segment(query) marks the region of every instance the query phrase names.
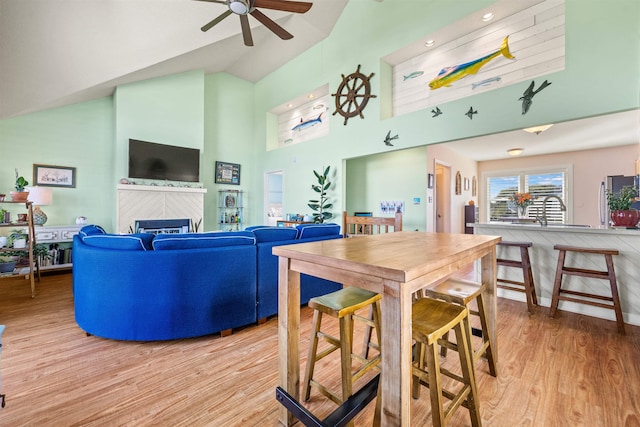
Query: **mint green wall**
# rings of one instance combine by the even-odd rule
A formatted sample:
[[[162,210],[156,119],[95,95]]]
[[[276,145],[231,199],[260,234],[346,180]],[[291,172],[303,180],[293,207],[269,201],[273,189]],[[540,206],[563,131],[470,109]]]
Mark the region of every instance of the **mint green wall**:
[[[128,142],[129,138],[159,143],[200,149],[204,149],[204,73],[200,70],[125,85],[118,87],[114,96],[115,120],[115,153],[114,176],[118,179],[128,176]]]
[[[91,223],[109,224],[114,213],[114,206],[110,196],[113,186],[112,172],[113,110],[111,96],[92,101],[76,104],[0,121],[0,192],[7,193],[12,190],[15,179],[14,167],[18,167],[20,174],[33,184],[33,164],[59,165],[76,168],[76,188],[65,188],[53,187],[53,205],[42,208],[48,217],[47,225],[65,225],[74,224],[76,216],[85,215]],[[4,205],[4,209],[14,210],[12,217],[25,210],[13,205]]]
[[[116,229],[115,205],[116,201],[116,186],[120,179],[128,177],[128,139],[134,139],[204,150],[204,74],[202,69],[175,75],[124,85],[117,88],[113,98],[115,114],[114,129],[115,127],[113,175],[109,192],[115,211],[111,222],[112,230]],[[201,169],[204,167],[201,154]]]
[[[254,113],[253,106],[253,84],[225,73],[217,73],[205,77],[205,149],[201,165],[201,179],[208,190],[205,200],[205,217],[204,230],[218,230],[217,221],[218,189],[240,189],[245,191],[244,203],[245,209],[245,226],[259,222],[259,210],[262,205],[262,186],[255,184],[261,182],[262,172],[255,164],[255,156],[256,150],[253,134]],[[215,160],[241,164],[241,181],[239,186],[214,184]],[[255,205],[259,202],[260,206]]]
[[[341,212],[345,199],[350,206],[353,195],[343,181],[343,160],[446,141],[635,108],[639,106],[640,79],[640,4],[636,0],[598,1],[568,0],[566,4],[566,70],[543,77],[553,83],[524,117],[518,99],[528,84],[520,83],[445,104],[441,108],[449,112],[433,120],[427,109],[386,120],[381,119],[381,98],[372,99],[364,111],[365,119],[353,118],[343,127],[341,116],[332,116],[329,136],[317,140],[264,153],[262,162],[264,170],[281,169],[285,171],[285,212],[306,212],[312,178],[312,170],[326,164],[338,167],[335,211]],[[256,84],[256,146],[265,147],[266,130],[259,114],[328,82],[330,93],[335,93],[343,74],[350,74],[360,63],[363,74],[376,73],[372,80],[372,93],[380,95],[384,85],[380,76],[388,74],[386,65],[380,63],[380,58],[491,3],[486,1],[455,1],[455,7],[447,7],[447,2],[400,1],[370,2],[366,1],[352,1],[347,4],[330,37],[271,74]],[[398,170],[399,178],[405,180],[422,179],[422,170],[407,166]],[[382,141],[389,130],[400,135],[393,148],[385,146]],[[464,114],[471,104],[480,112],[470,121]],[[421,223],[422,217],[410,215],[405,221],[411,223]],[[380,196],[376,194],[365,203],[374,205]]]
[[[426,194],[425,190],[427,175],[427,150],[423,147],[409,149],[372,155],[348,160],[346,168],[346,192],[347,196],[346,211],[352,214],[356,211],[372,212],[376,216],[392,216],[381,214],[379,205],[381,201],[404,201],[405,207],[403,218],[403,230],[425,230],[426,216]],[[414,198],[420,198],[418,205],[413,203]],[[406,169],[412,173],[405,173]]]

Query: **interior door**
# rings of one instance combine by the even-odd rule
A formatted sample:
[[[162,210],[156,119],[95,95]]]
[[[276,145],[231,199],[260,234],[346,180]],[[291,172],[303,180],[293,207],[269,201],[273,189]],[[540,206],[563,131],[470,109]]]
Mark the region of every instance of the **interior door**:
[[[450,232],[450,214],[451,174],[451,170],[450,166],[437,160],[435,162],[435,232]]]
[[[284,190],[283,182],[284,174],[283,170],[279,170],[265,173],[265,180],[264,184],[265,188],[264,192],[265,196],[264,204],[265,208],[264,215],[264,224],[274,226],[276,225],[278,220],[282,220],[283,216],[282,212],[283,208]]]

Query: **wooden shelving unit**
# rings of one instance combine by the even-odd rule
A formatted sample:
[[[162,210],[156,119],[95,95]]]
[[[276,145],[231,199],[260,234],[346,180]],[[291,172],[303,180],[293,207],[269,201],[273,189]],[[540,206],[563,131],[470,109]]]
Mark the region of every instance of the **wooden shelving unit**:
[[[13,272],[4,273],[0,273],[0,279],[24,275],[26,280],[30,280],[32,298],[35,297],[35,274],[37,271],[37,278],[40,279],[40,271],[37,259],[34,258],[33,249],[36,243],[35,238],[35,234],[33,220],[33,216],[32,201],[27,201],[23,202],[9,201],[0,201],[0,205],[10,204],[17,205],[25,205],[27,212],[27,223],[22,222],[0,223],[0,227],[5,228],[27,227],[27,244],[25,248],[0,248],[0,256],[4,253],[19,251],[23,251],[28,252],[28,266],[25,268],[17,265]]]

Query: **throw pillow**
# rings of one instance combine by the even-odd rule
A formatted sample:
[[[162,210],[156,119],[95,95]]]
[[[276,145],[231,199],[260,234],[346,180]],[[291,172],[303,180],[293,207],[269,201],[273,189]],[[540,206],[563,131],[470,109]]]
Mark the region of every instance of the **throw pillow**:
[[[84,243],[90,246],[109,249],[146,251],[152,249],[151,245],[154,235],[149,233],[140,233],[136,234],[119,235],[113,234],[95,234],[86,236],[82,239]]]
[[[201,248],[208,248],[228,246],[247,245],[255,245],[256,239],[253,233],[245,231],[239,231],[237,232],[222,232],[200,233],[174,234],[158,234],[153,240],[152,245],[154,250],[190,249]]]

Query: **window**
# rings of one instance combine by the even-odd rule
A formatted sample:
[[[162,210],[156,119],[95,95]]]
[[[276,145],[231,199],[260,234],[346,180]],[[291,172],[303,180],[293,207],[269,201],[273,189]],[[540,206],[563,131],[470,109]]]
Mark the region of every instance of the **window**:
[[[566,209],[569,200],[568,187],[569,167],[515,173],[511,172],[487,174],[485,182],[487,190],[487,218],[491,221],[499,221],[517,216],[516,208],[508,199],[516,192],[529,192],[535,201],[527,210],[527,217],[533,219],[542,215],[544,201],[547,196],[557,196],[546,201],[546,215],[548,223],[566,223],[568,216]],[[561,203],[557,198],[563,201],[565,208],[563,211]]]

